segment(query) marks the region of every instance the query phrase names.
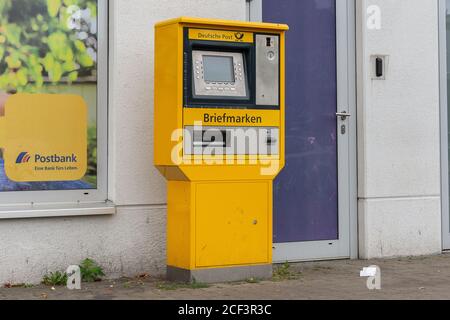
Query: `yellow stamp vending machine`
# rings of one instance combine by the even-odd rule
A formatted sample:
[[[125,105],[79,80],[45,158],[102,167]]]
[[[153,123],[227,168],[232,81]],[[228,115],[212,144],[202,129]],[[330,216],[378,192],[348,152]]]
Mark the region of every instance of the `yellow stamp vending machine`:
[[[168,181],[167,273],[169,280],[208,282],[235,281],[251,278],[267,278],[272,276],[272,183],[284,166],[285,64],[285,33],[288,29],[288,25],[188,18],[184,17],[156,24],[155,84],[155,165]]]

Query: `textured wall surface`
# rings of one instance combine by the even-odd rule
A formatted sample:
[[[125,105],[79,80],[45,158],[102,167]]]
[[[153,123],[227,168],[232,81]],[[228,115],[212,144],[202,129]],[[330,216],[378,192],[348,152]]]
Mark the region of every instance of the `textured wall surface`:
[[[358,2],[358,81],[359,197],[360,255],[365,258],[436,253],[441,251],[439,117],[438,9],[436,0],[363,0]],[[372,80],[370,57],[375,54],[388,55],[389,61],[385,80]],[[366,29],[366,8],[371,5],[377,5],[381,10],[381,30]]]
[[[165,270],[166,182],[153,167],[153,63],[154,37],[153,26],[155,22],[184,15],[185,16],[246,20],[246,5],[244,0],[112,0],[110,14],[110,95],[109,116],[110,120],[109,155],[109,198],[119,205],[117,215],[108,217],[57,218],[0,221],[0,283],[39,283],[46,272],[66,269],[71,264],[76,264],[86,257],[91,257],[103,265],[109,277],[131,276],[144,272],[161,275]]]
[[[385,199],[360,201],[359,209],[360,213],[360,231],[364,236],[360,243],[361,254],[366,258],[404,256],[413,256],[439,253],[441,249],[440,244],[441,236],[440,221],[440,203],[433,197],[420,197],[418,198],[402,198],[386,200]]]
[[[46,272],[53,272],[59,270],[65,270],[70,264],[77,264],[88,256],[99,262],[104,267],[108,277],[133,276],[145,271],[155,274],[164,273],[165,259],[165,208],[157,208],[135,207],[123,209],[119,208],[117,215],[104,217],[89,217],[13,220],[4,220],[0,222],[0,241],[1,245],[0,256],[0,283],[39,283]]]

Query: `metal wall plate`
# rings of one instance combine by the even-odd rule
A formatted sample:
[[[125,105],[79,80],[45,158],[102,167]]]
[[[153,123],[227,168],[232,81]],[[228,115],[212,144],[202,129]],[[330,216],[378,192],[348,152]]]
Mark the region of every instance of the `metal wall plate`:
[[[279,41],[279,36],[271,35],[256,35],[256,105],[263,106],[274,106],[279,105],[279,75],[280,62]]]

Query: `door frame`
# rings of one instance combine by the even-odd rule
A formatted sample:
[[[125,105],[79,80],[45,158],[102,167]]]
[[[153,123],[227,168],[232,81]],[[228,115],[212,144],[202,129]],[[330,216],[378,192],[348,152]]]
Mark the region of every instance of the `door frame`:
[[[450,217],[449,202],[450,198],[449,189],[449,157],[448,118],[447,65],[447,46],[446,23],[446,0],[439,0],[438,6],[439,28],[439,66],[440,88],[440,101],[441,151],[441,199],[442,221],[442,242],[443,250],[450,250]]]
[[[338,149],[339,165],[338,175],[339,190],[339,235],[346,235],[341,240],[333,241],[317,241],[294,243],[274,244],[274,262],[279,263],[288,261],[292,262],[313,260],[354,259],[358,259],[358,243],[357,180],[357,119],[356,96],[356,21],[355,0],[336,0],[337,60],[337,81],[338,91],[337,112],[346,111],[352,115],[346,122],[348,130],[347,138],[339,141]],[[247,18],[251,21],[262,21],[262,0],[247,0]],[[343,124],[341,119],[337,118],[338,128]],[[347,164],[342,160],[347,159]]]

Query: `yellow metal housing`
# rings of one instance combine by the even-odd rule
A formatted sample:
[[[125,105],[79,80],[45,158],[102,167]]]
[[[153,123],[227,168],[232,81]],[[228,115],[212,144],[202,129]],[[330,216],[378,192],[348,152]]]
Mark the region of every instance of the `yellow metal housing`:
[[[168,180],[168,194],[167,261],[169,267],[187,271],[218,269],[243,266],[272,265],[272,184],[274,179],[284,167],[285,89],[284,71],[285,67],[285,33],[288,29],[287,25],[201,19],[183,17],[159,23],[155,28],[156,35],[155,70],[155,140],[154,159],[155,165]],[[230,42],[252,42],[256,33],[279,35],[280,41],[280,110],[239,110],[223,108],[210,110],[206,109],[184,108],[184,44],[186,27],[189,29],[189,37],[197,39]],[[244,114],[256,117],[255,127],[275,127],[280,129],[280,153],[274,156],[256,156],[253,163],[250,156],[226,156],[230,163],[219,163],[206,165],[194,156],[184,156],[183,151],[183,135],[181,129],[204,119],[205,112],[221,113],[238,117]],[[232,123],[223,124],[213,121],[207,125],[216,126],[239,126]],[[232,38],[235,33],[240,33],[239,39]]]

